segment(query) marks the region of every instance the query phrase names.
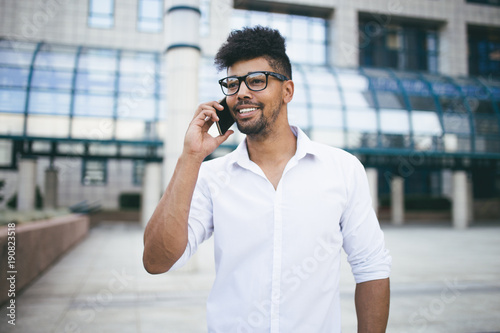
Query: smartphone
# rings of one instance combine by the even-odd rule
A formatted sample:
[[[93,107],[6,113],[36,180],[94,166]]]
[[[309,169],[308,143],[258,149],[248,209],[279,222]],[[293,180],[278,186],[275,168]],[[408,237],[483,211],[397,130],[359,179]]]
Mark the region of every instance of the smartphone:
[[[226,98],[224,98],[218,103],[221,104],[224,108],[222,111],[216,110],[216,113],[219,118],[219,120],[216,124],[220,135],[224,135],[229,128],[233,125],[235,121],[228,107],[226,102]]]

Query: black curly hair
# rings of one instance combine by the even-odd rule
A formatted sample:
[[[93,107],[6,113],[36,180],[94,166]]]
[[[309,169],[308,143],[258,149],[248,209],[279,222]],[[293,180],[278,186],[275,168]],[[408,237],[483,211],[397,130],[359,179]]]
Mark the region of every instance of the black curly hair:
[[[215,64],[220,71],[231,66],[237,62],[243,60],[250,60],[259,57],[264,57],[274,71],[285,75],[292,80],[292,70],[290,60],[286,53],[286,47],[285,40],[278,30],[260,26],[246,27],[241,30],[235,30],[231,32],[226,41],[219,49],[215,57]]]

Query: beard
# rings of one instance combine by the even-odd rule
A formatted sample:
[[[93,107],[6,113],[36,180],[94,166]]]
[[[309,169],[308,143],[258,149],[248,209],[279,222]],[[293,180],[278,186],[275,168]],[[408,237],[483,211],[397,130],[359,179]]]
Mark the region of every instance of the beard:
[[[261,113],[254,119],[245,119],[236,121],[238,130],[242,133],[248,135],[254,135],[265,136],[271,132],[272,126],[275,122],[279,115],[283,103],[280,99],[280,103],[277,105],[272,105],[270,115],[266,117],[264,114],[264,108],[262,104],[257,104]],[[237,106],[246,104],[245,102],[237,104]],[[237,113],[236,105],[233,112]]]

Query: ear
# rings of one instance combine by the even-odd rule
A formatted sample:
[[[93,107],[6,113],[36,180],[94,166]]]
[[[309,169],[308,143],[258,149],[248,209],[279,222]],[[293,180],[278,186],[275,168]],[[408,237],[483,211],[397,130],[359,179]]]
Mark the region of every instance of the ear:
[[[292,80],[288,80],[283,82],[283,87],[282,85],[283,91],[283,101],[286,105],[287,104],[293,99],[294,89],[294,83]]]

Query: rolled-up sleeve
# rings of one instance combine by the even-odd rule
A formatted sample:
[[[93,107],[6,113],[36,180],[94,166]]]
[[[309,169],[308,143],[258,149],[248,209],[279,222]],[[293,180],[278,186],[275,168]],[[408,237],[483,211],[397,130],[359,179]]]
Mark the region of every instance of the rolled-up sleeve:
[[[380,227],[379,222],[373,209],[365,170],[359,161],[352,155],[352,167],[347,170],[345,176],[347,194],[347,202],[341,218],[341,227],[343,238],[343,247],[347,255],[348,262],[350,263],[354,278],[357,283],[380,279],[388,278],[391,270],[392,259],[388,251],[385,246],[384,235]]]

